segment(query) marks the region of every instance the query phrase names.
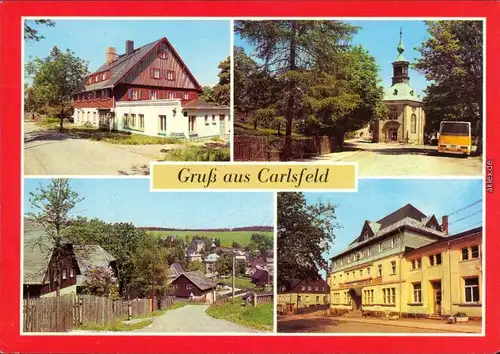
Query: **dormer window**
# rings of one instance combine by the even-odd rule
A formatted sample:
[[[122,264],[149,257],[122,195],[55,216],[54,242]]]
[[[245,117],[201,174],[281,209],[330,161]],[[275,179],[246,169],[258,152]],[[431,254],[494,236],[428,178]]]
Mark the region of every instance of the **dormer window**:
[[[393,95],[398,95],[398,91],[396,88],[393,92]]]
[[[414,94],[414,90],[411,90],[410,93],[411,96],[415,95]]]

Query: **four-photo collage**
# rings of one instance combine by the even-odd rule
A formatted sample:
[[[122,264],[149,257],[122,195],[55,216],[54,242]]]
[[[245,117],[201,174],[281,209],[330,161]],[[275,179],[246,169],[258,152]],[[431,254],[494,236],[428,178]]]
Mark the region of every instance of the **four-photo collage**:
[[[361,335],[477,335],[484,334],[484,278],[483,225],[485,218],[484,176],[485,132],[484,86],[485,19],[328,18],[152,18],[100,17],[28,18],[23,19],[23,156],[21,262],[22,290],[21,333],[164,335],[208,334],[215,335]],[[243,171],[247,165],[356,166],[356,190],[318,189],[277,189],[156,191],[151,189],[152,164],[231,166]]]

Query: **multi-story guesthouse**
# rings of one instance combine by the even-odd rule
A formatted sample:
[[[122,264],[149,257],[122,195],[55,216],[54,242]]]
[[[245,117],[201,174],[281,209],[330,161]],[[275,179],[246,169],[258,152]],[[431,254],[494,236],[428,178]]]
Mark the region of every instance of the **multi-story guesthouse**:
[[[434,215],[428,216],[409,204],[375,222],[366,221],[363,226],[360,235],[343,251],[333,257],[329,276],[331,309],[340,313],[355,310],[359,310],[368,315],[380,315],[391,313],[402,316],[447,317],[459,313],[464,313],[470,317],[482,317],[482,295],[481,291],[482,277],[481,259],[482,227],[476,228],[454,235],[448,236],[448,218],[444,215],[441,226]]]
[[[316,280],[306,280],[294,279],[289,284],[285,285],[278,289],[277,306],[278,313],[279,312],[285,313],[290,312],[294,313],[297,309],[309,307],[324,306],[329,304],[329,300],[330,288],[327,282],[323,278]]]
[[[109,47],[106,52],[106,62],[88,76],[84,89],[80,92],[74,94],[74,122],[83,124],[90,122],[93,126],[154,136],[166,136],[190,138],[197,137],[224,136],[229,134],[229,108],[201,101],[198,95],[204,91],[174,48],[166,38],[163,38],[138,48],[134,48],[134,41],[126,41],[124,54],[118,55],[115,48]]]
[[[388,116],[384,119],[375,120],[372,126],[372,138],[374,142],[390,142],[411,143],[424,144],[425,114],[422,101],[418,94],[409,84],[409,61],[402,55],[405,50],[402,39],[402,32],[400,32],[400,40],[397,48],[398,54],[396,60],[392,63],[393,67],[392,87],[386,88],[384,94],[384,102],[388,109]]]

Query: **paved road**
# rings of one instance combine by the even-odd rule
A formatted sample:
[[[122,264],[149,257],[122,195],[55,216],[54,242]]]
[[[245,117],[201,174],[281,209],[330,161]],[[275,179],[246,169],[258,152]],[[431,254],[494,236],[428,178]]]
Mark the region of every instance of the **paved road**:
[[[468,323],[449,325],[442,321],[426,319],[409,319],[387,320],[372,318],[343,318],[341,319],[323,316],[313,315],[299,315],[295,316],[289,316],[279,319],[277,324],[278,332],[307,333],[481,333],[481,323],[476,321]]]
[[[359,176],[367,177],[376,176],[453,176],[457,175],[464,176],[482,176],[482,162],[476,157],[463,158],[456,156],[437,156],[435,146],[414,146],[408,145],[372,143],[356,140],[346,141],[345,151],[323,155],[316,158],[315,160],[327,161],[358,162],[358,172]]]
[[[154,318],[151,326],[135,331],[138,332],[160,332],[171,333],[175,332],[188,333],[230,333],[239,332],[244,333],[257,332],[257,331],[228,321],[214,318],[206,314],[206,310],[208,309],[209,305],[187,305],[180,308],[168,311],[163,315]]]
[[[132,147],[115,145],[83,139],[70,139],[66,133],[53,132],[41,129],[33,123],[24,123],[24,175],[143,175],[149,173],[149,162],[155,159],[138,149],[143,147]]]

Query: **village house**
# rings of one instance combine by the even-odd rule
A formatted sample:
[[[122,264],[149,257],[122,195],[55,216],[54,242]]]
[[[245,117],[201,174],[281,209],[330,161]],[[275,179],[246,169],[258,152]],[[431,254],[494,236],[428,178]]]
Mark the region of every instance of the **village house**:
[[[395,313],[401,316],[422,316],[439,318],[453,315],[457,312],[464,312],[472,317],[480,317],[482,309],[480,291],[482,279],[481,260],[481,247],[482,227],[452,236],[448,236],[448,217],[444,216],[440,225],[434,215],[428,216],[409,204],[375,222],[365,221],[359,236],[349,245],[347,249],[332,257],[329,277],[331,309],[337,313],[354,312],[376,315]]]
[[[424,112],[422,100],[417,93],[409,84],[409,61],[402,55],[405,50],[402,38],[402,32],[400,32],[400,40],[397,47],[398,55],[395,61],[392,63],[393,67],[392,85],[385,90],[383,101],[388,109],[388,116],[384,119],[375,120],[372,126],[372,136],[373,142],[394,142],[424,144],[425,112]]]
[[[126,41],[124,54],[118,55],[114,47],[108,47],[105,55],[106,61],[94,72],[87,76],[84,89],[74,94],[74,123],[89,124],[97,127],[153,136],[187,138],[228,136],[230,129],[229,108],[200,100],[199,95],[204,91],[196,79],[166,37],[138,48],[134,48],[134,42],[130,40]]]
[[[56,259],[58,254],[62,257],[61,280],[59,286],[60,294],[78,294],[85,281],[87,270],[96,267],[102,267],[111,268],[117,275],[116,259],[99,245],[75,245],[68,243],[64,243],[60,251],[55,250],[49,242],[44,229],[39,225],[30,220],[24,219],[24,228],[23,283],[23,298],[55,296],[58,285],[58,271],[56,267]]]
[[[216,286],[216,282],[214,278],[206,277],[201,271],[191,271],[180,274],[177,278],[173,280],[172,285],[174,289],[174,294],[177,298],[181,298],[194,300],[199,299],[204,299],[208,302],[212,302],[214,290]]]
[[[205,273],[208,274],[212,274],[216,273],[216,263],[220,256],[215,253],[211,253],[204,259],[205,267]]]
[[[277,305],[279,313],[280,311],[286,312],[286,310],[293,312],[297,309],[312,306],[327,305],[329,302],[330,288],[326,281],[322,278],[317,280],[306,280],[294,279],[288,284],[282,286],[278,291]]]
[[[181,274],[185,272],[185,271],[181,265],[179,263],[175,262],[170,265],[169,270],[168,283],[170,284],[174,280]]]

